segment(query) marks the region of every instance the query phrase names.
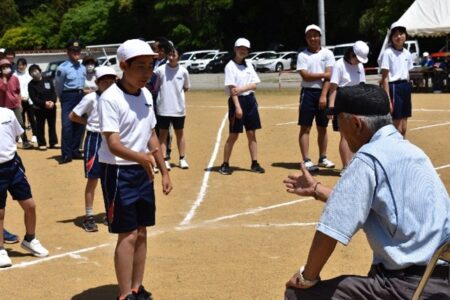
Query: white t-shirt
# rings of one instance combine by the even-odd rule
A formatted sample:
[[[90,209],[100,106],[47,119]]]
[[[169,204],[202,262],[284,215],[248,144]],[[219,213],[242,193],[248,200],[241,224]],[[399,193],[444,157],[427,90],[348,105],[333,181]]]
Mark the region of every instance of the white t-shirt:
[[[112,84],[107,90],[103,92],[98,101],[98,109],[100,124],[100,129],[102,133],[107,132],[114,132],[119,133],[121,143],[125,147],[137,152],[145,153],[149,152],[148,145],[153,129],[156,124],[156,119],[154,113],[152,96],[147,88],[142,88],[138,96],[125,93],[117,84]],[[120,165],[132,165],[137,163],[133,161],[128,161],[114,155],[110,152],[105,138],[103,138],[101,146],[98,153],[100,162],[109,164]]]
[[[23,73],[21,73],[16,70],[13,75],[14,75],[18,78],[20,85],[20,95],[28,100],[29,98],[28,88],[28,84],[32,79],[32,78],[26,71]]]
[[[179,65],[174,68],[167,63],[156,69],[155,73],[158,77],[156,85],[156,89],[159,90],[157,101],[157,114],[163,116],[181,117],[186,115],[185,94],[184,89],[189,89],[190,87],[189,73],[184,67]]]
[[[9,161],[13,159],[17,150],[16,141],[16,137],[22,134],[24,131],[17,120],[15,116],[13,111],[7,108],[0,107],[0,163],[4,163]]]
[[[388,81],[391,82],[399,80],[409,80],[409,72],[413,67],[413,63],[411,54],[406,48],[401,51],[397,50],[392,47],[388,47],[383,53],[381,60],[380,68],[382,69],[389,70]]]
[[[299,53],[297,60],[297,66],[296,71],[305,70],[311,73],[324,73],[327,67],[333,67],[335,63],[335,59],[333,53],[329,49],[325,48],[321,48],[318,52],[313,53],[306,49]],[[321,89],[323,85],[322,80],[310,81],[302,80],[301,86],[307,88],[314,88]]]
[[[98,101],[99,95],[95,92],[91,92],[84,96],[82,99],[73,110],[75,114],[81,117],[85,114],[87,114],[87,121],[86,130],[93,132],[100,132],[100,127],[98,113]]]
[[[349,63],[343,58],[340,58],[336,63],[333,68],[331,77],[330,82],[336,84],[340,87],[356,85],[366,81],[364,68],[362,64],[358,63],[357,65],[353,65]]]
[[[230,95],[230,91],[228,86],[234,86],[238,87],[254,83],[256,84],[261,82],[253,67],[251,63],[242,64],[238,64],[233,61],[235,60],[230,60],[227,64],[224,71],[225,79],[224,83],[226,92],[229,97]],[[248,95],[254,92],[253,90],[249,90],[239,94],[239,96],[243,96]]]
[[[95,82],[96,80],[96,78],[95,73],[88,73],[87,71],[84,86],[84,88],[88,88],[95,91],[99,89],[98,88]]]

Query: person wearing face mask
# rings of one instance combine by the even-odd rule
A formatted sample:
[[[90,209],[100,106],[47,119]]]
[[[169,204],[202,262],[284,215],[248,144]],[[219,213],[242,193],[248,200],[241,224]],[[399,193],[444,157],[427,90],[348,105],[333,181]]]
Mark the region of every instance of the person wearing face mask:
[[[0,84],[0,107],[5,107],[11,109],[14,113],[20,125],[24,128],[22,116],[21,98],[20,89],[20,83],[17,77],[12,75],[12,69],[11,62],[7,59],[1,59],[0,62],[1,77]],[[21,135],[23,143],[22,146],[25,149],[30,149],[34,146],[29,142],[25,132]]]
[[[83,58],[83,65],[85,66],[86,70],[86,76],[83,90],[85,94],[86,94],[97,91],[98,87],[97,88],[96,82],[95,69],[97,64],[95,58],[91,56],[87,56]]]
[[[47,144],[45,136],[45,122],[47,122],[48,128],[49,144],[50,148],[56,148],[57,146],[58,140],[56,132],[56,108],[55,104],[57,99],[53,83],[51,78],[42,78],[41,70],[38,65],[34,64],[29,67],[29,74],[31,75],[32,79],[28,85],[28,92],[30,97],[33,102],[36,118],[36,132],[38,147],[39,150],[47,150]]]

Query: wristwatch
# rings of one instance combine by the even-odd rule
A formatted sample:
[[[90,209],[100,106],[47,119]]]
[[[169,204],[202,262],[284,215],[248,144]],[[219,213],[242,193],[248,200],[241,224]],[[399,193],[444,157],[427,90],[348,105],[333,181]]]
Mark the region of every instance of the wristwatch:
[[[313,280],[308,280],[303,277],[303,273],[305,268],[305,266],[301,266],[301,267],[299,270],[297,277],[297,284],[301,284],[302,286],[310,288],[311,287],[312,287],[320,281],[320,275],[317,279]]]

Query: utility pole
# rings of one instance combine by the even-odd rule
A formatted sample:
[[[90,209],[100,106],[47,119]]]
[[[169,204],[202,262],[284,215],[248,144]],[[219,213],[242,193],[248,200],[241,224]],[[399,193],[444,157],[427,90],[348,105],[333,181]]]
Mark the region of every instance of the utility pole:
[[[325,21],[325,7],[324,0],[318,0],[318,8],[319,26],[322,30],[321,39],[321,45],[324,46],[326,45],[326,40]]]

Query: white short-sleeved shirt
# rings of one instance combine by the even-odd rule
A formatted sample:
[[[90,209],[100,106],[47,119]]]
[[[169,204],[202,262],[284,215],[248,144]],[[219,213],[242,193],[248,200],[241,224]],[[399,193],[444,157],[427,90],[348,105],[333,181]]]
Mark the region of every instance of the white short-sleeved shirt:
[[[13,159],[17,150],[16,141],[16,137],[22,134],[24,131],[17,120],[15,116],[13,111],[7,108],[0,107],[0,163],[4,163],[9,161]]]
[[[32,79],[32,78],[28,73],[28,72],[21,73],[16,70],[14,73],[14,77],[15,75],[18,79],[20,84],[20,95],[28,100],[29,98],[28,88],[28,84]]]
[[[383,53],[381,60],[380,68],[384,69],[389,71],[388,80],[390,82],[401,80],[409,80],[409,72],[413,67],[413,62],[411,54],[406,48],[401,51],[397,50],[392,47],[388,47]]]
[[[140,89],[139,95],[133,95],[125,93],[117,84],[112,84],[107,90],[103,92],[98,101],[98,108],[101,133],[108,132],[119,133],[121,145],[133,151],[144,153],[149,152],[148,145],[153,129],[156,124],[156,120],[153,107],[153,102],[151,94],[147,88]],[[107,144],[106,139],[103,139],[98,153],[100,162],[115,165],[132,165],[137,163],[133,161],[128,161],[114,155],[110,151]]]
[[[73,110],[75,114],[81,117],[85,114],[87,114],[87,121],[86,130],[93,132],[100,132],[100,127],[98,113],[98,101],[99,95],[95,92],[91,92],[83,97],[82,99]]]
[[[327,67],[333,67],[335,63],[335,59],[333,53],[329,49],[325,48],[321,48],[318,52],[311,52],[307,49],[306,49],[299,53],[297,60],[297,66],[296,71],[305,70],[311,73],[324,73]],[[305,88],[314,88],[321,89],[323,85],[322,80],[310,81],[302,80],[301,86]]]
[[[340,87],[356,85],[362,82],[366,82],[365,73],[363,65],[359,62],[356,66],[349,63],[343,58],[340,58],[336,63],[333,68],[331,78],[329,82],[334,83]]]
[[[230,92],[228,86],[234,86],[238,87],[254,83],[256,84],[260,82],[260,80],[253,67],[251,63],[239,64],[235,63],[234,60],[230,60],[227,64],[224,71],[225,75],[224,86],[225,84],[225,90],[228,96],[230,96]],[[254,92],[253,90],[249,90],[239,94],[239,96],[243,96],[248,95]]]
[[[88,88],[95,91],[98,90],[98,87],[95,81],[96,81],[96,78],[95,73],[88,73],[87,72],[85,81],[84,86],[84,88]]]
[[[190,89],[189,73],[185,67],[179,65],[174,68],[167,63],[162,65],[156,69],[155,73],[158,77],[156,87],[159,91],[157,102],[157,114],[163,116],[181,117],[186,115],[185,94],[184,89]]]

